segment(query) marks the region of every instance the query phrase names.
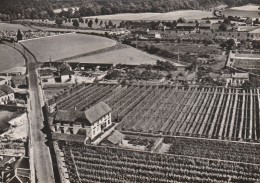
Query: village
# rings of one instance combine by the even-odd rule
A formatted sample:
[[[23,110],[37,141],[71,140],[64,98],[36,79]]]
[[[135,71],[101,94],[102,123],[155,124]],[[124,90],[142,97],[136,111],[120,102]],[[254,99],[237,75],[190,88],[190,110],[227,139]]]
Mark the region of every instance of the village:
[[[24,183],[32,182],[49,183],[59,182],[63,183],[132,182],[152,182],[156,183],[177,182],[236,182],[251,183],[260,181],[260,157],[258,152],[260,148],[260,28],[259,16],[245,16],[227,15],[227,11],[233,8],[225,6],[208,11],[196,10],[184,10],[205,13],[210,16],[200,18],[180,17],[168,18],[166,13],[147,15],[141,20],[127,18],[118,18],[122,14],[67,18],[68,9],[56,12],[56,19],[47,18],[35,19],[21,19],[0,22],[0,58],[3,62],[0,71],[0,178],[3,183],[19,182]]]

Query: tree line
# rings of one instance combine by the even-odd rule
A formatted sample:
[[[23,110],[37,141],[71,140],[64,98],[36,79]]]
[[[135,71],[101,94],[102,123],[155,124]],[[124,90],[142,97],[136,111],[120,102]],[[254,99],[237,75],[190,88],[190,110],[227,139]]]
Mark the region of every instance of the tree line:
[[[28,18],[33,19],[43,19],[54,18],[57,16],[63,16],[67,18],[77,18],[85,16],[106,15],[110,14],[125,13],[153,12],[167,12],[176,10],[187,9],[196,9],[209,10],[215,6],[224,3],[230,6],[237,6],[246,4],[251,3],[260,4],[259,0],[184,0],[164,0],[156,1],[144,0],[140,1],[132,0],[100,0],[96,1],[92,0],[73,0],[69,1],[45,0],[1,0],[0,13],[0,20],[8,20]],[[53,12],[54,9],[61,8],[68,8],[70,7],[78,7],[76,11],[74,12],[70,10],[68,11],[63,11],[57,15]]]

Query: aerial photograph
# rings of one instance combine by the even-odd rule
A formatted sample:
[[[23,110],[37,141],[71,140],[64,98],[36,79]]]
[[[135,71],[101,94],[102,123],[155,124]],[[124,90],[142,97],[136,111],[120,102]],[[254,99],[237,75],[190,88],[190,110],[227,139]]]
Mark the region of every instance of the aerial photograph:
[[[260,0],[0,0],[0,183],[260,183]]]

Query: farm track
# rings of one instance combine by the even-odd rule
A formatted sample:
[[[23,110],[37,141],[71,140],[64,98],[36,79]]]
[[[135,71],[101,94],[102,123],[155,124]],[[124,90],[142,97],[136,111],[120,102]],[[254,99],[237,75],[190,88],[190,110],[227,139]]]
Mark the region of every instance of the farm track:
[[[88,85],[75,86],[79,89],[72,89],[70,94],[65,94],[66,101],[61,97],[57,97],[56,101],[58,109],[69,110],[77,109],[82,110],[91,106],[100,101],[106,102],[112,109],[112,120],[121,123],[117,126],[117,130],[167,135],[178,136],[186,136],[225,140],[237,140],[258,142],[260,137],[260,126],[259,122],[260,98],[258,89],[234,89],[218,87],[216,88],[192,86],[188,87],[162,86],[129,85],[123,86],[120,85],[96,84]]]

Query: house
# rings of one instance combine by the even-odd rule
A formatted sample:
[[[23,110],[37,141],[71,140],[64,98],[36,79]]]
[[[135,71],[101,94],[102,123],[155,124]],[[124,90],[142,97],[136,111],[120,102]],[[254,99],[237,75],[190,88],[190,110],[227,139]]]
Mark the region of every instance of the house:
[[[15,99],[14,92],[12,88],[5,84],[4,85],[0,85],[0,104],[6,104],[11,101],[14,101]]]
[[[197,24],[195,23],[178,23],[176,26],[177,29],[190,30],[194,30],[196,28]]]
[[[148,38],[153,39],[161,39],[162,38],[160,33],[154,32],[148,32],[148,35],[147,33]]]
[[[11,86],[14,88],[26,88],[27,86],[27,77],[24,75],[20,75],[12,77],[11,82]]]
[[[66,62],[63,62],[62,64],[58,66],[57,70],[59,71],[66,70],[64,69],[72,71],[72,69],[70,65]]]
[[[249,81],[249,73],[236,73],[232,74],[232,79],[233,85],[234,85],[238,86],[243,84],[245,81]]]
[[[95,105],[84,111],[80,111],[76,110],[72,111],[62,110],[58,110],[54,118],[53,123],[53,128],[52,128],[55,133],[71,134],[78,135],[83,135],[87,136],[91,139],[95,138],[98,135],[112,124],[111,119],[111,109],[107,104],[103,102],[100,102]]]
[[[59,73],[61,80],[62,83],[70,81],[73,81],[74,83],[75,79],[74,75],[75,73],[73,71],[67,68],[65,68],[61,70],[60,69]]]
[[[117,146],[121,144],[122,144],[122,142],[125,137],[125,135],[120,132],[116,130],[112,133],[112,134],[108,136],[106,140],[103,141],[107,144],[109,144],[113,146]]]
[[[10,161],[12,165],[7,168],[3,171],[1,172],[2,176],[2,181],[6,183],[27,183],[31,182],[31,176],[29,162],[29,158],[27,157],[21,157],[18,159],[17,159],[18,157],[13,157],[13,158],[8,161]]]

